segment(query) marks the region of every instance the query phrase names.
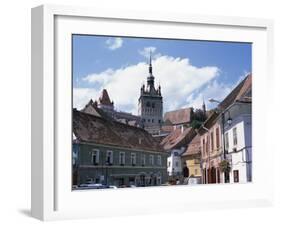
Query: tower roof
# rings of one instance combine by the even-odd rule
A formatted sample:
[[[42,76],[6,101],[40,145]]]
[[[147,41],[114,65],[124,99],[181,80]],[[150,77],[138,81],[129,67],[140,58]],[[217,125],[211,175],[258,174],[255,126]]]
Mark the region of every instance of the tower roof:
[[[103,89],[101,96],[99,98],[99,104],[105,105],[109,105],[112,106],[113,104],[110,99],[108,93],[106,89]]]
[[[150,76],[154,77],[153,76],[152,73],[152,69],[151,56],[151,51],[150,49],[150,53],[149,64],[149,72]]]

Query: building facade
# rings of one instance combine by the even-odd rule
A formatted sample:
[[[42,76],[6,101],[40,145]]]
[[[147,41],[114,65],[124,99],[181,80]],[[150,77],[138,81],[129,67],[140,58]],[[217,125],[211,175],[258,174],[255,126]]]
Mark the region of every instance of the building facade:
[[[167,181],[167,174],[166,170],[167,160],[167,154],[163,151],[159,145],[148,132],[141,128],[124,124],[116,121],[74,110],[73,113],[73,129],[76,139],[73,143],[73,148],[77,154],[76,167],[74,171],[77,178],[73,179],[78,187],[82,184],[90,182],[93,183],[99,183],[107,185],[113,185],[118,187],[141,186],[150,186],[161,185]]]
[[[167,168],[168,176],[173,176],[178,177],[182,176],[183,168],[182,162],[181,159],[181,155],[184,151],[184,148],[180,149],[172,149],[168,158],[167,159]]]
[[[237,101],[228,107],[226,111],[228,116],[232,120],[228,120],[228,123],[225,124],[224,134],[225,140],[225,147],[227,155],[226,155],[230,165],[230,170],[229,177],[230,183],[244,183],[252,181],[252,115],[252,109],[251,100],[247,99],[246,101]]]
[[[202,177],[201,170],[201,153],[200,136],[197,134],[191,141],[188,145],[185,151],[181,156],[183,165],[185,165],[187,168],[189,177],[193,177],[198,178],[198,183],[201,183],[201,175]]]
[[[184,165],[183,167],[181,156],[185,151],[187,146],[190,142],[195,136],[196,134],[195,130],[190,127],[189,127],[185,129],[183,127],[179,128],[178,128],[173,131],[161,141],[161,145],[166,152],[170,154],[169,155],[167,162],[168,163],[167,168],[168,176],[178,178],[178,179],[182,177],[183,175],[183,171]]]
[[[199,131],[201,141],[202,159],[202,177],[203,183],[220,183],[247,182],[251,181],[252,175],[252,148],[251,144],[252,134],[251,130],[252,126],[251,121],[251,113],[252,75],[249,74],[226,96],[224,100],[220,102],[217,109],[211,113],[211,114],[200,128]]]
[[[154,81],[155,79],[152,72],[152,68],[151,55],[150,57],[149,70],[149,74],[147,78],[147,84],[146,86],[143,84],[140,90],[140,96],[138,100],[138,114],[141,118],[141,119],[143,126],[149,133],[154,134],[159,134],[163,121],[163,99],[161,93],[161,89],[160,84],[157,89],[155,88]]]
[[[213,113],[204,123],[199,130],[201,147],[201,155],[202,179],[202,183],[206,184],[213,183],[221,183],[223,175],[220,169],[220,163],[222,159],[223,150],[221,128],[220,123],[218,119],[218,114]]]

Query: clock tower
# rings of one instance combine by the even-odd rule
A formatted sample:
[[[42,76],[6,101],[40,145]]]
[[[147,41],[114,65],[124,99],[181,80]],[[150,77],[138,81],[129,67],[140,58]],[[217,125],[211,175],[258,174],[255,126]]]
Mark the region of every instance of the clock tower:
[[[144,129],[146,129],[149,133],[154,134],[159,134],[163,121],[163,99],[161,93],[161,86],[159,85],[157,89],[155,88],[154,81],[155,79],[152,72],[152,68],[151,55],[150,53],[149,66],[149,74],[147,78],[147,82],[146,86],[143,84],[140,90],[140,96],[138,102],[138,113],[141,118]]]

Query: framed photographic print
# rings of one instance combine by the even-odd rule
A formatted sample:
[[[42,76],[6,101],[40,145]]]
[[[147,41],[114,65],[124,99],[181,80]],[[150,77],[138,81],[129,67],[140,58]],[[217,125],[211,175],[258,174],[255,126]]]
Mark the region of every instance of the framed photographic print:
[[[259,19],[165,14],[155,14],[147,12],[123,12],[60,6],[45,5],[32,9],[32,216],[44,220],[154,213],[171,211],[170,206],[174,206],[173,211],[186,211],[190,209],[226,208],[267,205],[272,204],[272,182],[268,174],[272,168],[272,151],[268,145],[266,121],[268,117],[266,105],[271,94],[272,74],[272,21]]]

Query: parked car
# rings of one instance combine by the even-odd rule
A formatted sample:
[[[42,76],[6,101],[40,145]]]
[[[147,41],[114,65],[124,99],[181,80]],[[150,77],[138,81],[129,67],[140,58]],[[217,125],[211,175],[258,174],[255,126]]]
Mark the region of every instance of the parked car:
[[[108,188],[117,189],[117,186],[111,185],[109,186],[108,187]]]
[[[101,184],[91,183],[84,183],[86,184],[82,184],[78,187],[80,188],[85,189],[100,189],[107,188],[107,186]]]

